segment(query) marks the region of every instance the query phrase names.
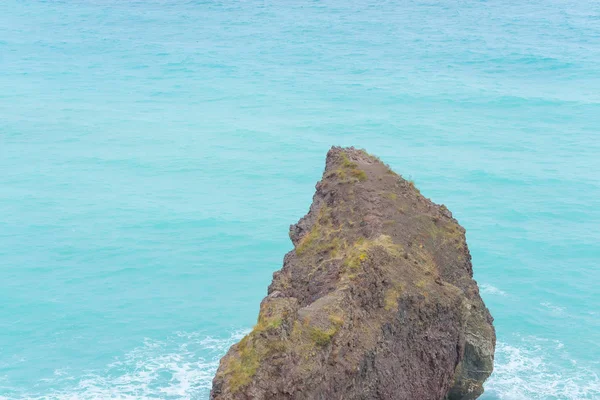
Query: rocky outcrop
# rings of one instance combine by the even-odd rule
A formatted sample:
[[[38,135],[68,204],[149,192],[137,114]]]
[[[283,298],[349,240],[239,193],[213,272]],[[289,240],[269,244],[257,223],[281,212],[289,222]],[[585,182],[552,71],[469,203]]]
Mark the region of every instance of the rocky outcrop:
[[[495,343],[495,334],[490,313],[481,299],[473,274],[470,254],[465,241],[465,232],[445,206],[439,206],[422,196],[413,183],[400,177],[378,159],[361,150],[335,147],[328,152],[324,176],[318,184],[309,213],[289,229],[295,249],[285,256],[282,270],[275,272],[266,298],[261,302],[257,326],[222,358],[211,392],[212,400],[247,399],[344,399],[468,400],[477,398],[483,391],[482,383],[492,373]]]

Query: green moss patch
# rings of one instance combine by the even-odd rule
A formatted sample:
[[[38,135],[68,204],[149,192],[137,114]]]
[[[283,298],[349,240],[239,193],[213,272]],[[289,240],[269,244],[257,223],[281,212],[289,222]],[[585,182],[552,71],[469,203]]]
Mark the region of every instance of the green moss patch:
[[[340,229],[335,227],[331,216],[331,210],[324,204],[319,211],[317,218],[310,231],[299,242],[295,249],[296,254],[300,256],[306,254],[325,253],[329,253],[331,258],[335,258],[338,254],[345,244],[337,235]]]
[[[260,358],[258,353],[252,343],[250,336],[246,336],[237,346],[238,354],[235,358],[231,359],[224,373],[229,376],[229,384],[232,391],[237,392],[243,387],[249,384],[252,378],[256,373],[260,362]]]
[[[319,329],[321,328],[311,327],[310,332],[310,337],[313,342],[319,346],[323,347],[328,345],[337,331],[337,329],[332,328],[325,330]]]
[[[358,181],[362,182],[367,180],[367,175],[365,171],[359,168],[358,164],[354,162],[349,159],[346,153],[342,153],[340,167],[334,171],[329,175],[330,177],[335,175],[344,183],[349,183]]]

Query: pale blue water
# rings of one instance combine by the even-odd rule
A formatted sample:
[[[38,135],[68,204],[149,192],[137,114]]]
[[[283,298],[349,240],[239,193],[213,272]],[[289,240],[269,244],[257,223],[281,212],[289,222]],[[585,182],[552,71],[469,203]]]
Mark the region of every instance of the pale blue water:
[[[465,227],[483,297],[496,319],[498,342],[496,371],[487,384],[486,400],[600,399],[600,3],[588,0],[480,1],[231,1],[3,0],[0,4],[0,399],[184,398],[206,399],[219,356],[253,324],[273,271],[280,268],[284,253],[292,248],[286,229],[307,211],[329,147],[334,144],[365,147],[418,184],[424,194],[449,207]]]

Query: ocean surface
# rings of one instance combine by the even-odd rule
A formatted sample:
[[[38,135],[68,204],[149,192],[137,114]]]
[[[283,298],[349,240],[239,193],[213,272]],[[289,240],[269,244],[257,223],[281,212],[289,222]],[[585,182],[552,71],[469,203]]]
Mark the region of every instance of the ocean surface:
[[[424,195],[447,206],[465,227],[482,296],[495,317],[498,339],[496,370],[486,385],[484,400],[600,399],[600,2],[588,0],[477,1],[451,0],[202,1],[166,0],[1,0],[0,5],[0,399],[207,399],[219,357],[255,323],[260,300],[291,244],[287,228],[307,212],[330,145],[354,145],[374,153],[406,177],[413,179]]]

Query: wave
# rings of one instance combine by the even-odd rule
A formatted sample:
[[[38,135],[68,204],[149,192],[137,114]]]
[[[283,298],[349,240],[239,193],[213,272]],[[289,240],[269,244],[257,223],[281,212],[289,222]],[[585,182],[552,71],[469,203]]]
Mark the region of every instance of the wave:
[[[554,314],[563,314],[566,309],[565,307],[557,306],[549,302],[543,302],[539,304],[544,307],[550,311]]]
[[[215,338],[203,336],[198,333],[178,333],[165,341],[145,340],[144,344],[109,365],[102,371],[78,377],[70,376],[68,368],[56,370],[53,377],[45,379],[45,383],[61,388],[47,394],[21,394],[10,399],[53,400],[120,399],[124,400],[143,399],[208,399],[212,379],[218,367],[219,360],[231,345],[241,339],[249,331],[236,331],[226,338]],[[0,400],[10,398],[0,396]]]
[[[78,377],[70,375],[68,369],[56,370],[53,377],[45,380],[49,385],[59,388],[48,394],[22,393],[17,396],[6,397],[0,396],[0,400],[26,399],[45,400],[132,399],[208,399],[212,380],[220,359],[230,346],[241,339],[249,331],[240,329],[226,338],[207,337],[199,333],[179,333],[164,341],[146,340],[143,345],[130,352],[120,359],[108,365],[104,370]],[[486,392],[481,400],[583,400],[600,398],[600,380],[597,371],[578,365],[577,361],[570,358],[562,342],[533,337],[517,338],[517,344],[497,342],[495,371],[485,385]]]
[[[521,339],[519,345],[515,345],[498,342],[496,349],[496,356],[494,372],[485,385],[486,393],[481,400],[573,400],[596,399],[600,398],[600,380],[597,372],[588,367],[579,366],[576,360],[570,358],[563,345],[560,341],[531,337]]]
[[[481,291],[486,294],[493,295],[506,296],[506,292],[503,291],[489,284],[481,284],[480,287]]]

